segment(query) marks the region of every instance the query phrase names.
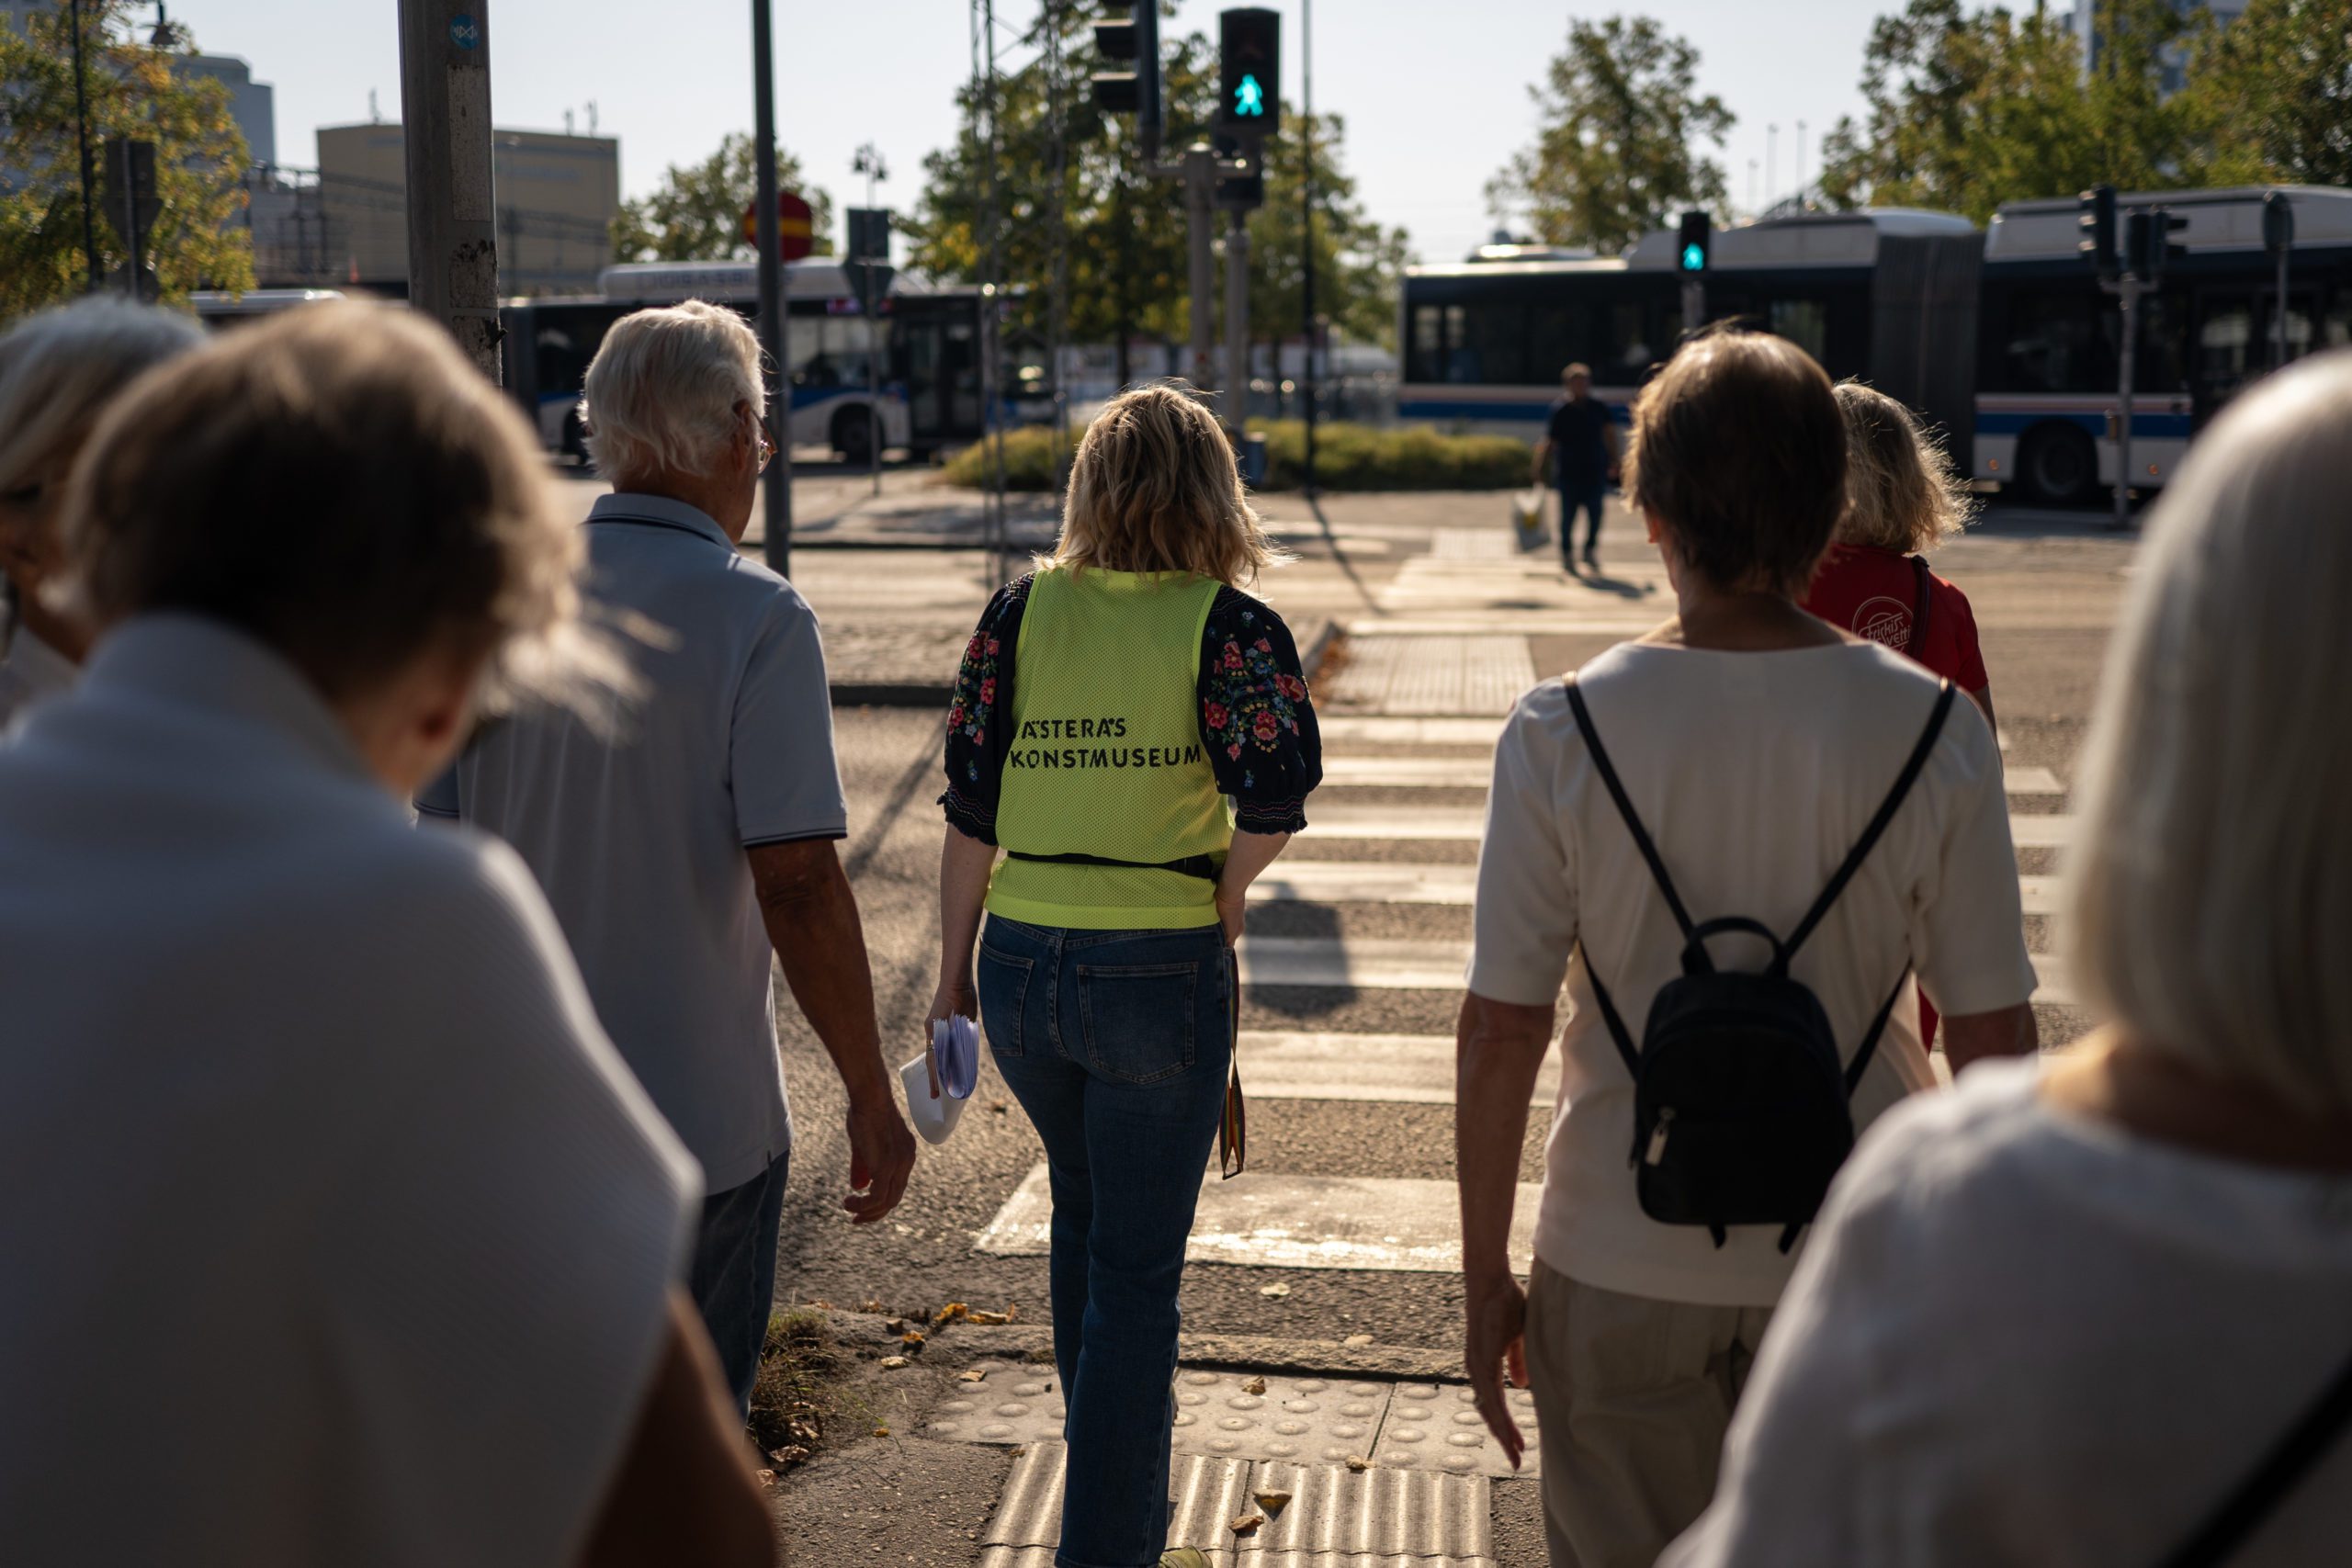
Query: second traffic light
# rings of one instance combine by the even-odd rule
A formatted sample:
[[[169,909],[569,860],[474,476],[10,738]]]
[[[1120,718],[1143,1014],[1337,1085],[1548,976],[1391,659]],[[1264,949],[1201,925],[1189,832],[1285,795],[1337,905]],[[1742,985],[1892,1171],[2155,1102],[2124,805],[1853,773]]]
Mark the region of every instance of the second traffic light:
[[[1711,216],[1705,210],[1684,211],[1679,218],[1676,258],[1677,271],[1686,275],[1699,275],[1707,272],[1711,259]]]
[[[2121,265],[2118,244],[2116,192],[2112,186],[2102,185],[2082,193],[2079,198],[2078,254],[2092,263],[2100,276],[2111,279],[2117,275]]]
[[[2125,257],[2129,269],[2145,282],[2154,283],[2161,278],[2168,264],[2187,256],[2187,247],[2171,242],[2171,235],[2188,227],[2187,216],[2172,214],[2161,206],[2132,212],[2127,219]]]
[[[1254,7],[1223,11],[1220,16],[1220,107],[1216,128],[1227,136],[1271,137],[1278,130],[1280,115],[1280,16],[1272,10]]]
[[[1097,21],[1093,26],[1095,47],[1106,62],[1127,62],[1128,70],[1099,72],[1091,79],[1095,104],[1106,113],[1135,115],[1137,136],[1147,159],[1158,155],[1163,120],[1157,0],[1138,0],[1133,5],[1109,0],[1103,9],[1112,13],[1132,12],[1132,21]]]

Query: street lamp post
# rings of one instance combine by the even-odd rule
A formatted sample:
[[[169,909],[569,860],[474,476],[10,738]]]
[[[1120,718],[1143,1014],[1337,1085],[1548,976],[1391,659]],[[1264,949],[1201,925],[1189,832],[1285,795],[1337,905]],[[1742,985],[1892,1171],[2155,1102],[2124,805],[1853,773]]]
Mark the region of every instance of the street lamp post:
[[[754,77],[755,197],[754,232],[759,304],[759,335],[762,344],[769,414],[780,472],[767,476],[761,486],[763,504],[763,549],[767,564],[781,575],[789,576],[791,532],[791,425],[788,385],[784,377],[786,337],[779,241],[778,186],[774,102],[772,13],[770,0],[752,0]]]
[[[104,286],[96,247],[93,196],[94,169],[88,132],[81,0],[69,0],[69,23],[71,30],[80,181],[81,209],[88,291],[96,292]]]
[[[864,257],[860,288],[868,340],[866,356],[869,429],[868,451],[872,494],[880,494],[879,469],[882,431],[878,410],[878,372],[876,361],[880,349],[879,301],[874,289],[875,266],[887,260],[887,256]],[[867,210],[876,209],[876,185],[889,178],[887,165],[876,144],[870,141],[859,147],[853,160],[853,173],[865,175]]]

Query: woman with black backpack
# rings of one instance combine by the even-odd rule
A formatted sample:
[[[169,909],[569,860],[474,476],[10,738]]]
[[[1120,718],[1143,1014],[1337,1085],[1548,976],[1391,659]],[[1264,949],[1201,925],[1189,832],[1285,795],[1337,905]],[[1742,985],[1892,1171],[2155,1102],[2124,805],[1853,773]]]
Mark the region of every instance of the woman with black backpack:
[[[2044,1065],[2002,1063],[1887,1118],[1841,1177],[1765,1350],[1726,1450],[1721,1497],[1668,1560],[1678,1568],[1870,1562],[1957,1568],[2013,1562],[2263,1568],[2343,1563],[2352,1531],[2352,728],[2340,677],[2352,640],[2339,601],[2352,576],[2352,355],[2333,352],[2247,394],[2201,436],[2152,515],[2086,751],[2066,919],[2072,975],[2109,1026]]]
[[[1706,333],[1685,344],[1637,398],[1625,484],[1675,586],[1677,617],[1522,697],[1499,739],[1476,891],[1474,954],[1460,1029],[1457,1158],[1464,1212],[1469,1375],[1487,1423],[1514,1459],[1524,1446],[1500,1395],[1503,1366],[1532,1377],[1540,1422],[1547,1534],[1554,1568],[1645,1566],[1706,1507],[1732,1411],[1803,1235],[1858,1128],[1936,1080],[1918,1034],[1913,980],[1943,1010],[1951,1066],[2034,1048],[2033,988],[1996,743],[1976,707],[1915,663],[1807,615],[1798,604],[1846,502],[1846,433],[1827,377],[1792,343],[1762,334]],[[1564,977],[1572,1001],[1529,1289],[1521,1292],[1506,1250],[1525,1117]]]

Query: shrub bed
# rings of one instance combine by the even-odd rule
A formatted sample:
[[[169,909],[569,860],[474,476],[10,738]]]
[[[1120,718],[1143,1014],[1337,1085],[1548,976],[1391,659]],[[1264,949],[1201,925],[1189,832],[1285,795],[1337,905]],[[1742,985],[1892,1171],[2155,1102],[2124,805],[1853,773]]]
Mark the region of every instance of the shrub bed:
[[[1320,488],[1336,491],[1503,490],[1529,484],[1532,452],[1528,443],[1511,437],[1449,434],[1422,425],[1384,428],[1351,423],[1320,423],[1317,428],[1317,477]],[[1007,489],[1023,491],[1046,491],[1054,487],[1057,454],[1051,430],[1032,425],[1006,432],[1003,443]],[[1253,426],[1267,441],[1268,472],[1262,490],[1295,489],[1303,479],[1305,442],[1303,421],[1274,421]],[[985,444],[975,444],[956,453],[941,468],[942,483],[979,489],[987,483],[989,458]],[[1073,451],[1079,432],[1072,432],[1060,449]]]

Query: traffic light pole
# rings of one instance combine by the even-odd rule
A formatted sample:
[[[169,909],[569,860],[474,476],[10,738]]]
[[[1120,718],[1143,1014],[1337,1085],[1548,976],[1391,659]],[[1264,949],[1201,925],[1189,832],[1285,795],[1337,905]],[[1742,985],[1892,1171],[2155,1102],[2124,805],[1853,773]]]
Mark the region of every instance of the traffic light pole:
[[[1229,214],[1226,256],[1226,295],[1225,303],[1227,399],[1227,419],[1238,443],[1245,433],[1250,393],[1248,286],[1249,282],[1250,243],[1244,212],[1236,209]]]
[[[400,28],[406,220],[410,305],[444,326],[492,384],[501,381],[497,243],[492,159],[492,104],[487,0],[400,0]]]
[[[1683,323],[1683,335],[1686,339],[1701,329],[1705,320],[1705,289],[1703,280],[1697,276],[1686,276],[1681,285],[1680,306]]]
[[[1189,378],[1204,396],[1214,393],[1212,313],[1214,261],[1213,207],[1216,158],[1207,143],[1196,143],[1184,152],[1179,174],[1183,182],[1188,220],[1188,261]]]
[[[752,0],[755,112],[755,243],[759,310],[758,333],[762,346],[768,415],[775,454],[761,487],[763,503],[763,550],[767,565],[780,575],[789,576],[792,525],[789,385],[786,378],[786,328],[781,270],[774,96],[771,0]]]
[[[2126,272],[2120,276],[2113,288],[2120,299],[2121,329],[2118,408],[2117,417],[2116,472],[2111,527],[2120,531],[2130,526],[2129,496],[2132,464],[2132,406],[2136,368],[2136,341],[2140,298],[2147,286],[2135,273]]]

